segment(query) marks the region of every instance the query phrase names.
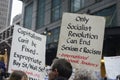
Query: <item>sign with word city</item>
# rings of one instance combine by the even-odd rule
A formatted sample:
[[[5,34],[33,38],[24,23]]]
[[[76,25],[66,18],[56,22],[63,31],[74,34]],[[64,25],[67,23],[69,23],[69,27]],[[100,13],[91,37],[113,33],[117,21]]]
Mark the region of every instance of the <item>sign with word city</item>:
[[[59,43],[58,48],[57,57],[61,58],[65,58],[72,63],[75,68],[80,68],[80,67],[92,69],[100,69],[100,62],[102,53],[103,39],[104,35],[105,21],[104,17],[94,16],[92,16],[84,14],[78,14],[68,13],[64,13],[63,15],[61,27]]]
[[[115,79],[116,80],[116,76],[119,75],[120,75],[120,56],[113,56],[111,57],[104,57],[104,62],[105,60],[104,64],[105,62],[105,66],[107,78],[111,79]]]
[[[36,33],[30,30],[24,28],[17,25],[15,25],[14,28],[13,36],[12,40],[12,44],[10,56],[9,67],[9,71],[10,73],[15,70],[21,70],[25,72],[29,77],[29,80],[40,80],[44,77],[45,63],[45,51],[46,37],[42,35]]]

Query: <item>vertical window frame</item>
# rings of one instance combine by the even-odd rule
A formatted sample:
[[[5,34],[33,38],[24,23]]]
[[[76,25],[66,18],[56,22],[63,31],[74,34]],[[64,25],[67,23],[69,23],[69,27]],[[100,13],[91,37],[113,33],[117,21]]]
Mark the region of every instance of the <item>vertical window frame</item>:
[[[33,2],[30,3],[30,4],[27,5],[27,6],[25,6],[25,12],[24,12],[24,24],[23,24],[25,28],[31,29],[32,28]],[[31,15],[30,12],[28,12],[26,13],[27,9],[26,8],[28,8],[28,11],[31,9]],[[27,19],[27,15],[29,19]],[[30,14],[28,15],[28,13]],[[31,7],[31,8],[30,7]],[[29,8],[30,8],[30,9]],[[27,25],[28,24],[28,25]]]
[[[52,3],[51,10],[51,22],[54,22],[60,19],[62,15],[62,1],[60,0],[59,3],[55,4],[54,1],[56,0],[52,0],[52,1],[51,5]],[[56,14],[55,13],[58,9],[59,14]],[[57,15],[59,17],[56,18],[55,16]]]
[[[79,2],[78,10],[75,6],[76,5],[75,1],[77,0],[70,0],[70,12],[77,12],[83,8],[85,7],[85,0],[79,0],[80,4]],[[78,3],[77,2],[77,4],[78,4]],[[75,9],[76,9],[76,10],[75,11]]]
[[[36,23],[36,29],[39,29],[43,27],[45,22],[45,4],[46,0],[38,0],[37,6],[37,10]],[[43,6],[41,6],[42,3]]]

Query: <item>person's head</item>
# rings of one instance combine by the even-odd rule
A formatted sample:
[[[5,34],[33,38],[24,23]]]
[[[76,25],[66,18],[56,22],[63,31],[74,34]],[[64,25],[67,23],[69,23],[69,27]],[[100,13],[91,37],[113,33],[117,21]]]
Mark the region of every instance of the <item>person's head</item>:
[[[25,72],[16,70],[13,72],[12,73],[10,76],[9,80],[28,80],[28,78]]]
[[[75,75],[74,80],[97,80],[97,78],[93,71],[88,70],[84,69],[79,69],[75,71]]]
[[[71,77],[72,71],[72,66],[67,60],[63,59],[55,59],[52,64],[51,67],[51,71],[49,73],[49,80],[53,80],[57,78],[58,77],[63,77],[67,79],[69,79],[70,75]]]

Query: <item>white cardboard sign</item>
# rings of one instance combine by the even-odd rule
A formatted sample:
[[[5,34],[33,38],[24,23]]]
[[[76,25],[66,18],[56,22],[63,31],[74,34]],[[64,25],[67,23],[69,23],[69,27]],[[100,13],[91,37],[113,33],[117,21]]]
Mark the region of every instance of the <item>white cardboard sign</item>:
[[[112,79],[116,79],[116,76],[119,75],[120,75],[120,56],[113,56],[111,57],[104,57],[105,64],[106,74],[108,78]]]
[[[59,42],[58,48],[57,57],[61,58],[65,58],[66,59],[72,63],[73,67],[78,68],[84,68],[96,70],[100,70],[100,62],[102,53],[103,41],[105,25],[105,18],[103,17],[98,16],[94,16],[83,14],[82,14],[64,13],[63,15],[61,27]]]
[[[10,73],[14,71],[15,70],[21,70],[23,71],[29,76],[29,80],[39,80],[43,79],[44,75],[45,65],[45,48],[46,40],[46,36],[41,35],[34,32],[30,30],[24,28],[17,25],[15,25],[14,28],[12,42],[12,44],[10,56],[9,67],[9,71]]]

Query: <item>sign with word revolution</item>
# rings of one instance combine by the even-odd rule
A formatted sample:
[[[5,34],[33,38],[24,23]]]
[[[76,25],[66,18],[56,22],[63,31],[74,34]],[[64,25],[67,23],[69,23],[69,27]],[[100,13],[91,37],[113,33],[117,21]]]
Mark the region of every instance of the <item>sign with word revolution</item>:
[[[63,15],[61,27],[59,43],[58,48],[57,57],[61,58],[65,58],[70,62],[71,62],[74,67],[77,68],[84,68],[96,70],[100,69],[100,63],[102,52],[103,41],[105,25],[105,21],[104,17],[94,16],[83,14],[82,14],[64,13]]]
[[[24,28],[17,25],[15,25],[14,28],[13,36],[12,40],[12,44],[10,56],[9,67],[9,71],[10,73],[14,71],[15,70],[21,70],[23,71],[29,76],[29,80],[39,80],[43,79],[44,75],[45,65],[45,51],[46,37],[42,35],[36,33],[30,30]]]

